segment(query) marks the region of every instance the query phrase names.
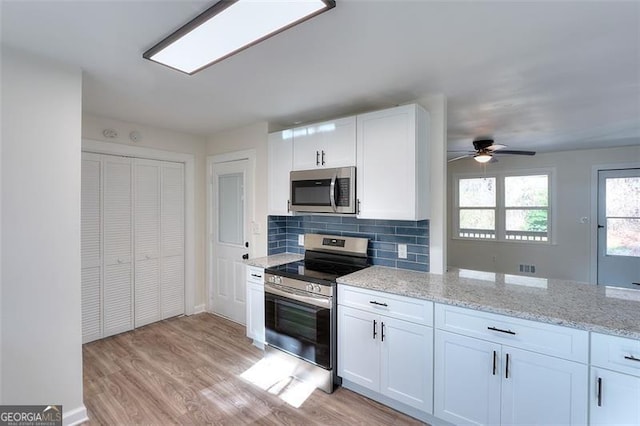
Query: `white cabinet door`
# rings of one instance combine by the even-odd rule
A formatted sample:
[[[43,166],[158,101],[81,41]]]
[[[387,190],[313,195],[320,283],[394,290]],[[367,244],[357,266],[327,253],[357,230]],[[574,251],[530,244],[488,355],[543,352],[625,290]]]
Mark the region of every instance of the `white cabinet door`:
[[[291,215],[289,208],[289,187],[290,173],[292,169],[293,143],[292,130],[286,130],[269,134],[268,141],[268,215]]]
[[[132,167],[131,160],[127,158],[105,156],[103,167],[104,179],[103,183],[104,203],[104,274],[103,337],[133,329],[133,317],[132,234]]]
[[[345,118],[314,124],[293,129],[293,170],[304,170],[317,168],[354,166],[356,162],[356,117],[347,117]]]
[[[375,314],[339,305],[338,310],[338,375],[345,379],[375,391],[380,391],[380,349],[379,345],[381,328],[379,317]]]
[[[102,337],[102,232],[101,187],[101,160],[99,155],[83,153],[82,158],[81,207],[81,280],[82,314],[82,342],[86,343]]]
[[[500,396],[501,378],[499,362],[501,346],[490,342],[437,330],[435,330],[434,416],[456,424],[491,425],[496,425],[500,423]]]
[[[514,425],[529,425],[533,424],[546,425],[556,424],[569,425],[583,425],[587,423],[587,365],[577,363],[506,346],[503,346],[502,355],[503,368],[502,373],[502,403],[501,418],[503,424]]]
[[[265,319],[264,284],[258,284],[247,281],[247,322],[246,326],[247,332],[247,337],[253,339],[255,345],[259,346],[263,346],[265,341]]]
[[[426,123],[427,117],[426,111],[417,105],[407,105],[357,116],[357,192],[360,203],[359,218],[386,219],[419,220],[428,218],[429,179]]]
[[[180,163],[163,162],[161,170],[161,264],[160,274],[161,278],[161,315],[162,319],[184,314],[185,310],[185,298],[184,294],[185,284],[185,277],[184,259],[185,255],[184,238],[184,206],[185,200],[184,165]]]
[[[134,219],[135,275],[134,285],[135,291],[134,298],[135,328],[161,320],[160,303],[160,168],[161,163],[156,161],[135,159],[134,196],[135,200]]]
[[[592,366],[589,386],[590,390],[590,425],[640,425],[640,377],[619,373]]]
[[[432,401],[433,391],[433,328],[387,317],[380,317],[381,325],[380,333],[382,353],[381,368],[381,393],[406,404],[428,413],[432,413],[433,407]]]

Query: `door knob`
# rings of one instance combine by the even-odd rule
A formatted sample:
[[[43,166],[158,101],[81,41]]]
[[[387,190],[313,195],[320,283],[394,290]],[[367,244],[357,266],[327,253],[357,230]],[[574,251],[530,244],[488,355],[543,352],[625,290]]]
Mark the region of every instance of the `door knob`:
[[[242,259],[246,260],[249,259],[249,255],[250,254],[246,253],[242,255]]]
[[[249,246],[249,242],[245,242],[245,247],[248,248]]]

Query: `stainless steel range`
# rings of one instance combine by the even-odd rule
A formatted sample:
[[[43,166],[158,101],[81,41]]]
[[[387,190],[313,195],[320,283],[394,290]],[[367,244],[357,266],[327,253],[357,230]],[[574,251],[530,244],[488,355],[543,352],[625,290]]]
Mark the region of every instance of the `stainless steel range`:
[[[336,351],[337,329],[336,278],[367,267],[367,251],[368,239],[314,234],[305,234],[305,255],[304,260],[265,269],[265,301],[266,357],[279,357],[293,364],[293,375],[304,381],[312,383],[321,390],[331,393],[337,380],[337,355]]]

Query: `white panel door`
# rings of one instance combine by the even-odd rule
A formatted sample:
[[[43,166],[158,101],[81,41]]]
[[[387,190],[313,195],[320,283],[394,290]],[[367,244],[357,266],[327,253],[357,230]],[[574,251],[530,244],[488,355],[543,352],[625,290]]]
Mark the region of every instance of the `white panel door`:
[[[380,390],[380,352],[381,326],[379,316],[368,312],[339,305],[338,310],[338,376],[377,392]]]
[[[433,391],[433,328],[387,317],[381,317],[381,323],[380,336],[382,344],[381,377],[381,393],[406,404],[428,413],[432,413],[433,407],[432,401]]]
[[[290,173],[292,169],[292,130],[278,132],[269,134],[268,141],[268,215],[291,215],[289,208],[289,191]]]
[[[82,158],[81,197],[81,284],[82,306],[82,337],[83,343],[95,340],[102,337],[102,288],[101,284],[102,272],[102,225],[101,202],[101,177],[102,173],[100,156],[95,154],[83,153]]]
[[[132,244],[132,163],[130,159],[121,157],[104,156],[103,169],[104,176],[103,183],[103,190],[104,220],[103,231],[104,243],[103,332],[104,337],[133,329],[133,313]]]
[[[161,261],[161,305],[162,319],[184,314],[185,310],[184,290],[185,286],[184,257],[185,253],[184,244],[184,201],[185,197],[184,190],[184,164],[163,162],[161,173]]]
[[[640,289],[640,169],[625,169],[621,170],[599,171],[598,206],[598,261],[597,266],[598,284]]]
[[[161,319],[160,304],[160,173],[161,163],[156,161],[135,159],[135,179],[134,192],[135,204],[134,215],[135,279],[134,283],[135,293],[135,328],[157,321]]]
[[[213,227],[213,283],[210,304],[214,312],[241,324],[245,324],[246,318],[246,285],[245,266],[243,262],[243,256],[248,253],[247,233],[247,190],[248,160],[239,160],[213,164],[213,196],[211,210],[214,214]]]
[[[632,376],[599,368],[591,367],[591,379],[589,384],[590,392],[590,425],[640,425],[640,377]]]
[[[500,425],[500,413],[501,379],[499,362],[501,346],[494,343],[442,331],[437,329],[435,333],[434,402],[434,416],[456,424],[489,425]]]
[[[502,423],[512,425],[585,425],[587,421],[587,365],[504,346],[503,350],[502,393]]]

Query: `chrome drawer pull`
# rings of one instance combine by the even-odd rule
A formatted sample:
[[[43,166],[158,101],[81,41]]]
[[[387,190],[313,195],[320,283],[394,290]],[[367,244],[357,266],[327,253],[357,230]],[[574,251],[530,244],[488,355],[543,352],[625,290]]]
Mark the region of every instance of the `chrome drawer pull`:
[[[624,356],[624,358],[628,360],[640,362],[640,359],[633,356],[634,355],[630,355],[628,356]]]
[[[388,305],[386,303],[382,303],[375,301],[369,301],[370,304],[375,304],[375,305],[387,307]]]
[[[516,333],[510,330],[507,330],[499,329],[495,327],[487,327],[488,330],[496,331],[499,332],[514,335],[516,335]]]

